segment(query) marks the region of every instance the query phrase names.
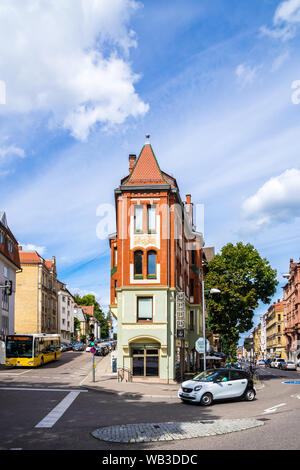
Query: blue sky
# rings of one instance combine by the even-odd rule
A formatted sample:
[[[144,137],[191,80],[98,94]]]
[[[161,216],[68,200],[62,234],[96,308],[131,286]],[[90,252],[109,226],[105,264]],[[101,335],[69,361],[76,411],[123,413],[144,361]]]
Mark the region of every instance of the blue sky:
[[[103,205],[114,203],[113,190],[127,173],[129,153],[139,153],[148,132],[161,168],[176,177],[182,194],[191,193],[194,204],[205,204],[205,246],[215,246],[217,251],[227,242],[250,241],[278,272],[279,287],[273,300],[281,297],[282,276],[288,269],[290,258],[299,259],[300,175],[299,148],[300,115],[299,84],[300,0],[184,0],[144,1],[124,0],[91,1],[70,0],[32,1],[0,0],[0,79],[7,89],[0,105],[0,209],[6,211],[9,224],[20,244],[35,246],[45,258],[56,255],[59,276],[72,291],[93,292],[105,309],[109,302],[109,280],[110,258],[108,241],[96,235]],[[261,305],[255,314],[255,325],[267,307]]]

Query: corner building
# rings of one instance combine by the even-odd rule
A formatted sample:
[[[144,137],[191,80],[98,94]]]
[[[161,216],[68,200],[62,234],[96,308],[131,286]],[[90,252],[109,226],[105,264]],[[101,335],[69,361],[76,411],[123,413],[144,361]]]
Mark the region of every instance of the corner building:
[[[117,232],[110,236],[111,258],[111,311],[118,323],[118,345],[117,368],[126,380],[171,383],[176,380],[179,364],[188,371],[199,367],[200,359],[199,355],[195,350],[195,342],[202,334],[202,309],[201,305],[202,293],[202,248],[204,243],[202,234],[196,231],[193,220],[193,205],[189,194],[183,203],[175,178],[161,170],[148,140],[143,147],[138,158],[134,155],[129,155],[129,175],[121,180],[119,187],[115,191],[116,219]],[[181,302],[180,313],[178,306],[178,297]]]

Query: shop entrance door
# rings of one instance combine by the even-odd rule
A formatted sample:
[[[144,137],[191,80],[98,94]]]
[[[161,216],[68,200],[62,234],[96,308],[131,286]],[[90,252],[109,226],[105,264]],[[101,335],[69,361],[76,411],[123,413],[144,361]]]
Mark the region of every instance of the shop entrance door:
[[[159,377],[159,350],[154,348],[152,349],[144,348],[136,349],[138,348],[132,350],[132,376],[137,377]]]

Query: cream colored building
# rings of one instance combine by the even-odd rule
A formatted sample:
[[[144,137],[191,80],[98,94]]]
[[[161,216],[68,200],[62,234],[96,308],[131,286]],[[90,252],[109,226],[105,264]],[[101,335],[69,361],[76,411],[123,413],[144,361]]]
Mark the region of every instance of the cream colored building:
[[[57,285],[56,262],[54,255],[51,260],[45,260],[35,251],[23,252],[21,247],[19,247],[19,253],[22,272],[17,273],[16,280],[15,311],[15,333],[41,333],[54,334],[59,332],[58,317],[57,292]]]
[[[266,338],[267,358],[273,358],[280,357],[286,360],[286,339],[284,333],[284,306],[282,301],[278,300],[277,304],[276,301],[269,307],[266,322]]]

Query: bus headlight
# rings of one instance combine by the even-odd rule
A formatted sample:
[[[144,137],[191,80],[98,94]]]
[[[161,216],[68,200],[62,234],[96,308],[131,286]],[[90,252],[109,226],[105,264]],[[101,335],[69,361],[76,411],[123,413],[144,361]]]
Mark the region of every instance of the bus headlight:
[[[32,365],[33,363],[34,365],[34,361],[29,361],[28,364]]]

